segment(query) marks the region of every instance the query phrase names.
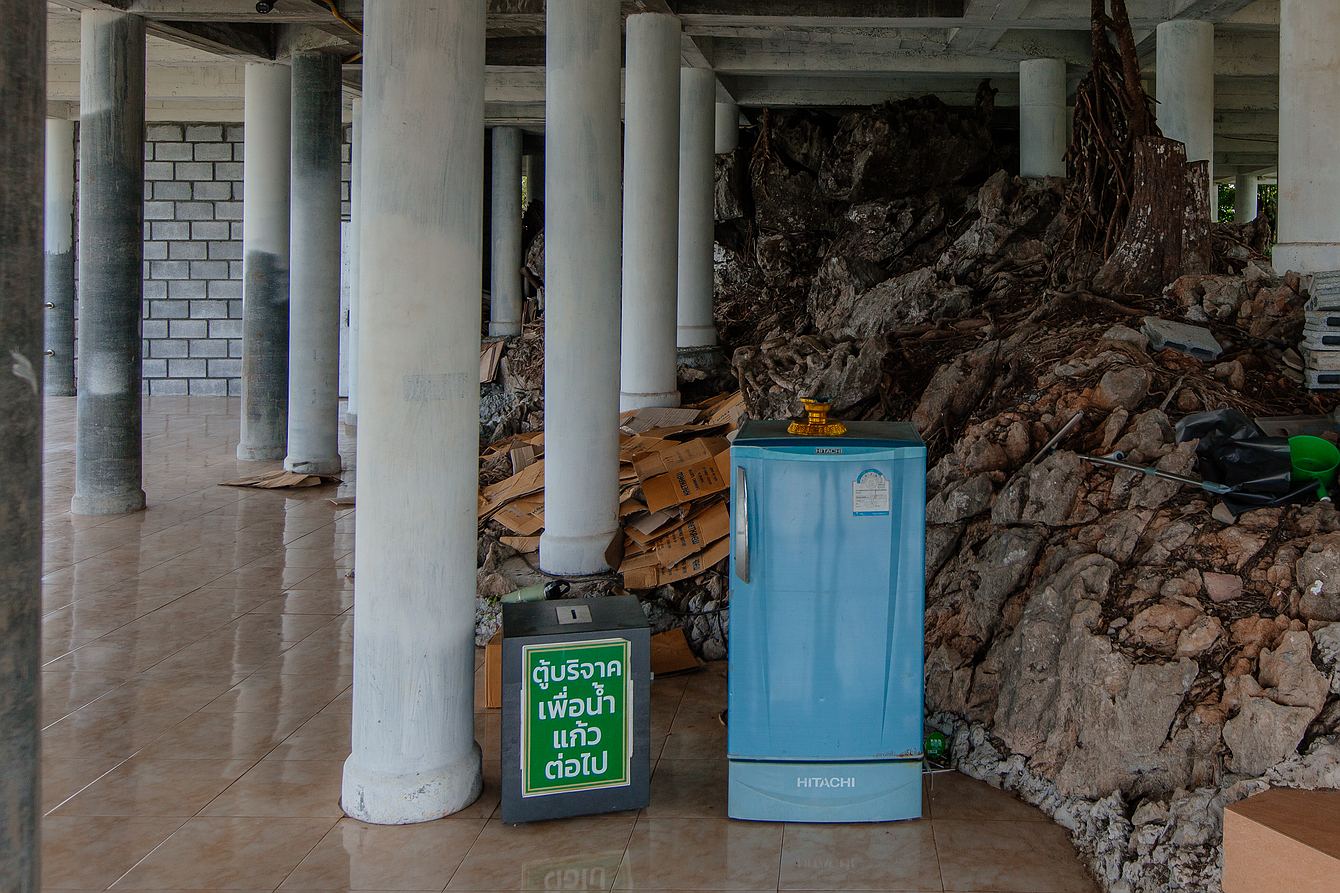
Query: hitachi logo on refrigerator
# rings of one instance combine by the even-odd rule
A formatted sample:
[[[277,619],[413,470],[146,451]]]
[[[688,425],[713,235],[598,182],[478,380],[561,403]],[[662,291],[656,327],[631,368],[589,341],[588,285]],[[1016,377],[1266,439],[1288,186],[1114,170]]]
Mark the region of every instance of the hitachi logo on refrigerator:
[[[797,777],[797,788],[854,788],[857,780],[853,777],[815,777]]]

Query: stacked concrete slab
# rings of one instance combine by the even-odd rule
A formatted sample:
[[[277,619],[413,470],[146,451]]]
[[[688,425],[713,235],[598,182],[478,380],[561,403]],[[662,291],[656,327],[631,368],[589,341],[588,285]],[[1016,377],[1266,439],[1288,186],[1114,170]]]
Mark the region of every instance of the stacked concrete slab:
[[[1316,390],[1340,390],[1340,272],[1315,273],[1306,312],[1306,318],[1301,349],[1304,359],[1304,374],[1307,387]]]

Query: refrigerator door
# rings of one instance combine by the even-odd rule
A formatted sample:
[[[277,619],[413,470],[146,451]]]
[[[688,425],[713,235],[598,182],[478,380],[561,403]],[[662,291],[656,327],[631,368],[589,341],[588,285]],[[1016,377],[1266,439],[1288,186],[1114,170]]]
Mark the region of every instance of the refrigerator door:
[[[924,447],[849,447],[831,450],[808,446],[736,446],[732,459],[732,524],[729,750],[732,760],[857,761],[918,757],[922,748],[925,457]]]

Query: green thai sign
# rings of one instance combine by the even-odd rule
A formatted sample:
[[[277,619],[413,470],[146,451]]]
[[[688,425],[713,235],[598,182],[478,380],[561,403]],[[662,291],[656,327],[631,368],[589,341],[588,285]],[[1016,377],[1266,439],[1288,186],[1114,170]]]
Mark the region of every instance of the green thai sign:
[[[631,643],[623,639],[600,640],[523,646],[522,660],[524,675],[521,710],[521,796],[528,797],[629,785],[632,750],[633,687],[630,675]]]

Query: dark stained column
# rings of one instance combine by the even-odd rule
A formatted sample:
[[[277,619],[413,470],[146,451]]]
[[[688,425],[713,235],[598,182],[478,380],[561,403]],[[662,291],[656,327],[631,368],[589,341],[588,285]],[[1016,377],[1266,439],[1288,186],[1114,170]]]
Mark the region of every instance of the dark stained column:
[[[39,0],[6,0],[0,40],[0,109],[4,109],[4,124],[0,128],[0,310],[0,347],[4,356],[0,386],[0,455],[4,459],[3,496],[0,500],[0,889],[10,893],[36,893],[39,888],[39,786],[38,777],[42,450],[41,382],[43,333],[43,126],[45,101],[46,3]]]
[[[241,423],[237,457],[244,460],[282,458],[286,455],[289,375],[290,88],[290,69],[282,64],[248,63],[245,73],[243,252],[243,319]]]
[[[339,401],[338,382],[340,313],[341,117],[341,69],[338,57],[318,52],[302,52],[292,57],[291,174],[288,437],[285,467],[291,471],[326,474],[340,471],[341,459],[338,450]]]
[[[74,324],[75,282],[74,227],[75,152],[74,121],[63,119],[46,119],[45,207],[44,236],[46,315],[46,348],[44,394],[48,396],[71,396],[75,395]]]
[[[83,11],[81,32],[78,379],[75,486],[71,510],[76,514],[105,515],[141,510],[146,502],[142,488],[141,417],[141,329],[143,230],[143,160],[145,92],[145,24],[143,19],[117,11]]]

